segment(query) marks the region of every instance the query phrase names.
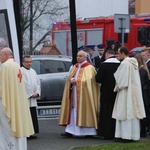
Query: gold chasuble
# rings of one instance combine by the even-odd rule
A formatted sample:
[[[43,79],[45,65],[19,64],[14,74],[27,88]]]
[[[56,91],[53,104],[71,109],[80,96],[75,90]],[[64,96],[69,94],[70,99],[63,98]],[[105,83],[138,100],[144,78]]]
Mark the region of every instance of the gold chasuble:
[[[97,129],[97,123],[99,104],[99,97],[100,89],[99,84],[96,83],[95,78],[96,72],[94,67],[88,62],[84,63],[80,68],[76,83],[76,88],[77,100],[75,101],[77,104],[77,111],[76,125],[80,127],[93,127]],[[71,86],[70,79],[74,77],[76,73],[78,68],[78,64],[75,64],[73,68],[66,82],[66,83],[63,96],[59,121],[59,125],[64,126],[68,125],[70,122],[70,113],[72,105],[71,98]]]
[[[27,99],[26,92],[24,84],[22,80],[22,76],[21,71],[19,65],[12,59],[10,59],[1,65],[0,70],[0,100],[2,100],[3,108],[3,110],[6,115],[8,119],[8,123],[10,124],[12,133],[12,136],[20,138],[21,137],[28,137],[34,133],[32,122]]]

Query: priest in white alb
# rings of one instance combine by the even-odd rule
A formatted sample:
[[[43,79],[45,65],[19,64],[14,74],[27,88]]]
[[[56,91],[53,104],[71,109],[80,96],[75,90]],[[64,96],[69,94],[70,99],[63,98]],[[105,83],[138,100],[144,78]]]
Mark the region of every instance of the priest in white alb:
[[[118,92],[117,93],[112,116],[116,121],[115,138],[116,138],[124,142],[134,140],[136,141],[140,139],[140,119],[143,119],[145,116],[145,112],[142,95],[140,77],[139,75],[138,64],[137,60],[134,58],[129,58],[128,55],[128,49],[125,47],[121,47],[118,51],[118,56],[120,60],[122,60],[121,64],[118,68],[114,75],[116,81],[116,85],[114,91]]]
[[[32,59],[31,56],[27,55],[25,55],[22,60],[22,62],[23,66],[21,68],[25,84],[27,94],[28,98],[29,105],[32,119],[34,128],[34,132],[37,133],[39,133],[39,129],[37,115],[37,109],[36,111],[37,103],[37,98],[41,97],[40,96],[41,90],[40,81],[37,75],[37,74],[33,68],[31,68],[32,63]],[[30,139],[37,138],[37,136],[35,135],[33,135],[29,137],[32,138]]]

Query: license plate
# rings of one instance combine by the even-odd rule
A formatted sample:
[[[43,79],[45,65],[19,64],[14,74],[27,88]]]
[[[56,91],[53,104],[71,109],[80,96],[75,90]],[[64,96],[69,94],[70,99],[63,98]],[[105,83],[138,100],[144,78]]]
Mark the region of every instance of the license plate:
[[[38,108],[37,113],[38,113],[38,117],[58,117],[60,113],[60,107],[58,108]]]

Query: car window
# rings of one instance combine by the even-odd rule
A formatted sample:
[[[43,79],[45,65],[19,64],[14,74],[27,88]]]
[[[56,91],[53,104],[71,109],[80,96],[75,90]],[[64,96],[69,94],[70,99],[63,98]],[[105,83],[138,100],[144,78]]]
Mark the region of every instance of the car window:
[[[37,73],[38,74],[42,74],[55,73],[64,72],[68,72],[71,65],[71,62],[64,61],[54,60],[33,60],[32,63],[32,67]]]
[[[66,71],[68,72],[71,66],[71,62],[65,62],[67,61],[64,62],[66,67]]]
[[[40,74],[41,70],[40,72],[40,60],[33,60],[32,63],[32,68],[37,72],[35,73]]]
[[[63,61],[53,60],[44,60],[42,61],[41,62],[41,74],[54,73],[62,72],[66,72],[69,70],[65,69],[68,67],[66,67],[64,62]]]

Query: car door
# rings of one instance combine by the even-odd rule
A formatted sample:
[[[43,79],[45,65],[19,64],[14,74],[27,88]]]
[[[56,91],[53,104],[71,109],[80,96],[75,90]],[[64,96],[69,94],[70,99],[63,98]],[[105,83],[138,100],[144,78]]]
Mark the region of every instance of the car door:
[[[42,59],[44,60],[39,60],[40,64],[40,73],[38,75],[39,78],[41,82],[41,101],[48,101],[52,103],[55,102],[61,102],[62,97],[65,84],[66,80],[68,76],[68,70],[69,70],[68,66],[66,64],[70,63],[69,61],[68,63],[61,60],[46,60]],[[39,72],[39,70],[37,70],[38,72]],[[36,62],[36,64],[35,67],[37,64]]]

